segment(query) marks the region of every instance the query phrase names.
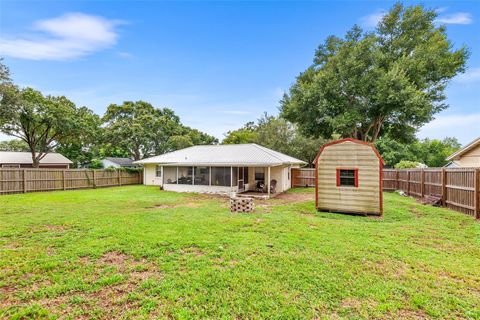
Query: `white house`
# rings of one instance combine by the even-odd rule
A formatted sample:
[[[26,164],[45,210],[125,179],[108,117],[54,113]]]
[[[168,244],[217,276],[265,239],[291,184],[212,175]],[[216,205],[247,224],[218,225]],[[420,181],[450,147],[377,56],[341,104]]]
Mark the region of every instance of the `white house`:
[[[166,190],[185,192],[227,193],[232,192],[260,191],[269,194],[273,192],[282,192],[288,190],[291,186],[291,169],[307,163],[300,160],[256,144],[233,144],[229,145],[206,145],[194,146],[157,156],[133,162],[144,166],[144,185],[160,185]]]

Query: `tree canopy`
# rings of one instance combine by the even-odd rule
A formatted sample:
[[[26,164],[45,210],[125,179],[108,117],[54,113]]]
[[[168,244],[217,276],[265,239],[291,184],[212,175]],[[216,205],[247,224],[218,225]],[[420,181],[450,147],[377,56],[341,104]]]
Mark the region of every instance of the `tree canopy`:
[[[297,130],[296,126],[281,118],[272,116],[265,113],[256,123],[252,122],[248,122],[240,129],[228,132],[225,138],[221,143],[226,144],[255,143],[297,158],[303,160],[312,165],[315,157],[321,146],[327,141],[324,139],[316,139],[305,137]]]
[[[289,91],[281,101],[282,116],[296,124],[303,133],[309,136],[327,138],[336,133],[343,137],[351,137],[366,141],[375,142],[382,134],[390,134],[400,141],[412,140],[417,129],[433,119],[434,115],[447,107],[444,91],[449,80],[463,70],[469,53],[465,47],[455,50],[452,43],[448,40],[445,27],[435,25],[436,12],[419,5],[407,7],[397,3],[383,18],[374,32],[364,32],[356,25],[342,38],[331,36],[316,51],[313,65],[299,75]]]
[[[108,142],[122,149],[126,150],[133,159],[137,160],[154,155],[163,153],[196,144],[211,144],[217,142],[216,138],[201,132],[182,125],[179,118],[171,109],[165,108],[162,109],[153,107],[150,103],[142,101],[131,102],[127,101],[120,105],[112,104],[108,107],[103,119],[105,126],[105,136]]]

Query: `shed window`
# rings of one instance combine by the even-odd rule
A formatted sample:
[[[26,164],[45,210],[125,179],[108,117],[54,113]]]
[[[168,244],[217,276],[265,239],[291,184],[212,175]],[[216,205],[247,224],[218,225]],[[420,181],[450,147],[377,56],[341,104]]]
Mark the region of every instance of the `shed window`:
[[[346,187],[358,187],[358,169],[337,169],[336,176],[337,186],[341,187],[345,186]]]

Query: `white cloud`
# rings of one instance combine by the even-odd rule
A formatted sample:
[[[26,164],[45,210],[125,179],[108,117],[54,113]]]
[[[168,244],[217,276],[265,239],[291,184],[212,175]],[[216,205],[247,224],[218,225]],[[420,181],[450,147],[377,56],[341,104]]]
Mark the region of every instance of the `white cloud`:
[[[448,136],[458,138],[461,143],[465,144],[478,137],[479,133],[480,113],[475,113],[471,114],[459,114],[441,115],[420,129],[418,136],[421,138],[427,138],[425,137],[442,139]]]
[[[377,25],[383,18],[387,12],[387,11],[386,11],[382,9],[371,14],[364,16],[360,18],[360,23],[362,27],[370,29],[371,28],[375,28]]]
[[[468,70],[464,73],[459,75],[455,78],[455,81],[461,83],[470,83],[480,81],[480,67],[478,68],[472,68]]]
[[[436,20],[437,23],[446,24],[457,24],[464,25],[471,24],[473,21],[472,17],[470,13],[462,12],[458,12],[456,13],[450,14],[438,17]]]
[[[88,15],[81,13],[69,13],[59,17],[35,22],[32,28],[35,32],[26,37],[2,37],[0,40],[0,54],[13,57],[34,60],[64,60],[78,58],[112,46],[117,42],[118,34],[115,29],[121,22],[117,20],[109,20],[99,16]]]

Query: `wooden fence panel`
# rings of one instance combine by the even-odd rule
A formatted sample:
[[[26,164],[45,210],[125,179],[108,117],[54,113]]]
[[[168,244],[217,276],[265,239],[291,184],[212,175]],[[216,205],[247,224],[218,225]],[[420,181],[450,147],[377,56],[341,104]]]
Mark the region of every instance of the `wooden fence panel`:
[[[122,170],[99,170],[77,169],[20,169],[12,168],[4,169],[0,168],[0,195],[4,194],[19,193],[42,191],[67,190],[88,188],[105,187],[136,184],[142,184],[142,172],[130,172]]]
[[[401,190],[414,197],[421,198],[428,196],[434,196],[442,199],[443,205],[453,210],[467,214],[480,219],[480,168],[426,168],[424,169],[402,169],[398,170],[392,169],[385,169],[383,173],[384,191]]]
[[[294,187],[311,187],[315,186],[315,182],[316,178],[315,173],[315,169],[313,168],[294,168],[296,169],[291,169],[291,186]]]

